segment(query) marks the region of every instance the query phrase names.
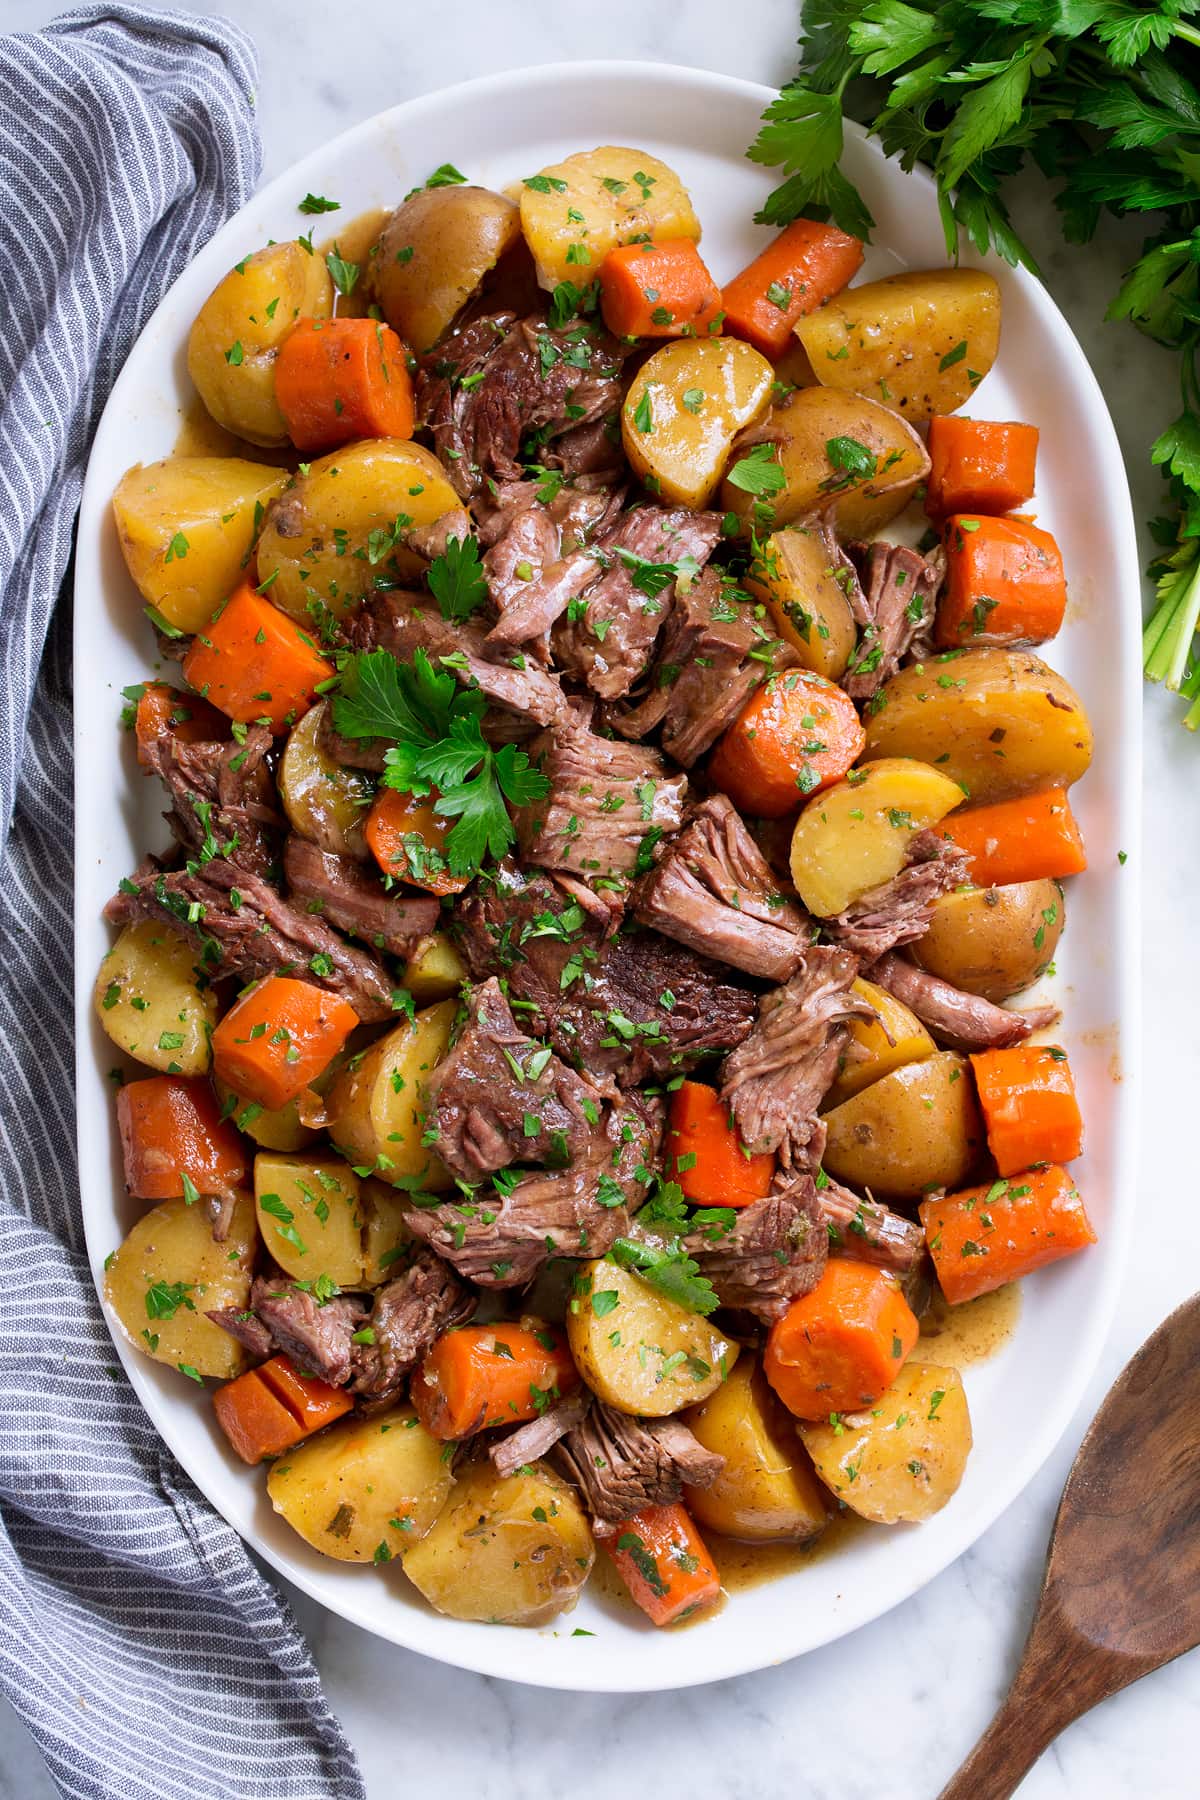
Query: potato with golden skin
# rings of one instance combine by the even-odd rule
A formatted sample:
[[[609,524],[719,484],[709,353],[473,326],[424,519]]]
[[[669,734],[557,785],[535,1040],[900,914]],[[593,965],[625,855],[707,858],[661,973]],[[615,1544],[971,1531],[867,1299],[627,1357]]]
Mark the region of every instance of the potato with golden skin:
[[[793,832],[790,859],[791,876],[804,906],[817,917],[836,916],[868,891],[891,880],[906,865],[911,840],[921,831],[939,823],[964,798],[957,785],[929,763],[897,756],[850,771],[845,778],[811,797],[800,814]]]
[[[857,642],[857,627],[838,570],[832,566],[827,544],[812,526],[794,525],[770,534],[753,558],[742,585],[765,602],[775,631],[794,653],[803,667],[836,682],[843,676]]]
[[[609,250],[647,236],[654,240],[686,238],[699,242],[700,224],[688,194],[677,174],[660,160],[634,148],[612,145],[574,154],[522,181],[520,192],[521,229],[535,261],[539,282],[547,290],[566,280],[585,288],[593,279]]]
[[[665,1297],[640,1276],[605,1258],[579,1264],[566,1324],[571,1352],[587,1384],[603,1401],[626,1414],[654,1417],[666,1417],[710,1396],[734,1368],[739,1348],[703,1316]]]
[[[186,939],[166,924],[148,919],[125,927],[101,962],[94,987],[94,1009],[104,1032],[117,1047],[144,1065],[161,1072],[189,1076],[206,1074],[211,1064],[210,1034],[217,1021],[217,1003],[211,988],[199,977],[196,953]]]
[[[267,1488],[274,1508],[313,1549],[340,1561],[383,1564],[400,1557],[432,1527],[455,1485],[443,1446],[424,1431],[411,1408],[402,1407],[368,1418],[345,1418],[279,1457],[268,1473]]]
[[[426,1130],[426,1084],[430,1073],[447,1050],[458,1003],[451,998],[417,1012],[414,1020],[404,1019],[360,1055],[352,1057],[334,1079],[327,1098],[330,1138],[359,1166],[368,1164],[385,1183],[410,1185],[441,1192],[453,1185],[452,1178],[432,1149],[421,1142]]]
[[[955,1052],[941,1051],[920,1060],[901,1065],[823,1115],[828,1134],[822,1166],[837,1180],[887,1199],[918,1200],[934,1187],[956,1188],[970,1176],[984,1148],[984,1135],[968,1061]]]
[[[831,1514],[827,1496],[797,1438],[795,1422],[769,1386],[757,1357],[745,1352],[725,1382],[710,1397],[683,1415],[684,1422],[704,1447],[725,1457],[725,1467],[715,1481],[705,1488],[685,1488],[684,1503],[699,1524],[733,1538],[756,1542],[804,1542],[822,1532]]]
[[[254,1160],[254,1183],[259,1229],[270,1256],[288,1275],[310,1280],[323,1273],[341,1287],[354,1288],[360,1284],[364,1267],[363,1220],[359,1205],[359,1179],[345,1162],[329,1156],[259,1151]]]
[[[419,1007],[457,995],[469,972],[457,948],[443,932],[435,931],[418,943],[404,969],[402,984],[411,994]]]
[[[658,500],[697,509],[706,505],[719,483],[737,433],[760,418],[769,402],[774,375],[771,364],[748,344],[733,338],[678,339],[656,350],[638,370],[627,391],[621,414],[622,440],[630,464]]]
[[[819,1476],[836,1498],[865,1519],[882,1524],[925,1521],[943,1508],[959,1488],[973,1441],[967,1397],[957,1369],[909,1360],[871,1410],[841,1415],[835,1422],[801,1423],[799,1432]]]
[[[363,862],[370,857],[362,830],[375,788],[367,775],[336,762],[322,746],[321,730],[329,702],[322,701],[305,713],[290,731],[278,771],[278,788],[287,818],[294,832],[325,849]]]
[[[876,1016],[872,1020],[852,1019],[848,1026],[851,1051],[846,1055],[844,1067],[825,1098],[824,1107],[833,1108],[899,1067],[932,1056],[936,1049],[933,1039],[913,1013],[889,992],[863,977],[853,982],[853,992],[873,1008]]]
[[[225,1239],[215,1242],[208,1208],[177,1198],[164,1201],[143,1215],[105,1265],[104,1298],[130,1344],[147,1356],[198,1375],[228,1380],[243,1372],[247,1355],[237,1341],[205,1315],[209,1310],[247,1308],[257,1242],[254,1203],[248,1193],[237,1194]]]
[[[908,948],[913,961],[960,989],[1000,1003],[1038,980],[1052,963],[1065,923],[1065,898],[1061,886],[1050,878],[985,889],[967,888],[942,896],[934,904],[926,934]]]
[[[430,189],[424,188],[409,196],[388,218],[368,260],[368,284],[386,320],[416,355],[425,354],[445,333],[487,275],[521,236],[520,212],[512,200],[487,189],[467,184]]]
[[[220,282],[202,306],[188,337],[187,368],[204,404],[217,423],[247,441],[264,446],[280,446],[289,442],[286,424],[274,394],[275,361],[284,340],[300,317],[326,318],[332,315],[335,291],[323,258],[295,239],[264,247],[243,259]]]

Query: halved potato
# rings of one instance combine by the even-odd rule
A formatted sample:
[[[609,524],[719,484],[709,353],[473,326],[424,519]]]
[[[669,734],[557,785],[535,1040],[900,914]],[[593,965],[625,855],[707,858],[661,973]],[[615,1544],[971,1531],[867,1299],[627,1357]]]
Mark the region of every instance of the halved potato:
[[[846,290],[796,323],[795,329],[819,381],[827,386],[874,395],[915,423],[956,410],[968,400],[997,358],[1000,329],[1000,290],[994,278],[980,271],[961,267],[922,271],[905,271]]]
[[[574,1605],[595,1560],[591,1530],[573,1490],[540,1462],[508,1477],[500,1477],[486,1458],[469,1465],[459,1477],[447,1504],[424,1537],[404,1550],[404,1571],[438,1612],[454,1618],[526,1626],[540,1626]]]
[[[915,962],[961,989],[1000,1002],[1040,979],[1052,962],[1065,924],[1065,896],[1057,881],[1044,879],[986,889],[970,888],[944,895],[934,903],[926,934],[908,948]]]
[[[578,152],[523,181],[520,193],[521,228],[536,263],[539,283],[548,289],[565,280],[585,288],[593,279],[610,249],[646,236],[656,240],[682,238],[699,241],[702,230],[688,194],[676,173],[660,160],[631,147],[604,146],[588,152]]]
[[[429,1073],[448,1049],[457,1003],[448,999],[416,1013],[415,1021],[404,1020],[348,1063],[335,1079],[327,1100],[330,1136],[356,1166],[366,1165],[388,1184],[441,1191],[453,1185],[452,1178],[425,1140],[427,1129],[425,1086]]]
[[[418,1005],[422,1006],[456,995],[468,974],[466,965],[454,944],[444,933],[439,931],[420,941],[404,969],[402,985],[407,988]]]
[[[400,1272],[406,1255],[413,1241],[406,1222],[406,1207],[398,1192],[373,1177],[361,1182],[359,1210],[363,1223],[363,1266],[361,1279],[363,1287],[372,1288],[382,1285]]]
[[[416,354],[421,355],[437,342],[492,268],[521,235],[519,208],[504,196],[473,185],[418,190],[402,203],[387,220],[369,260],[369,282],[386,320]]]
[[[603,1401],[627,1414],[664,1417],[706,1398],[720,1386],[736,1362],[739,1348],[704,1317],[666,1298],[636,1274],[605,1258],[580,1264],[566,1321],[570,1348],[586,1382]]]
[[[765,601],[776,633],[794,651],[802,666],[836,682],[841,679],[856,645],[857,630],[846,594],[820,535],[809,527],[793,526],[771,534],[752,560],[743,586]]]
[[[382,582],[412,578],[427,565],[404,545],[410,530],[434,522],[460,503],[434,455],[425,448],[402,439],[362,439],[313,462],[268,509],[256,556],[260,581],[271,580],[270,601],[299,620],[318,626],[327,618],[342,619]]]
[[[105,1261],[104,1297],[130,1343],[150,1358],[179,1367],[187,1375],[231,1379],[244,1369],[247,1354],[234,1338],[204,1315],[210,1310],[247,1308],[257,1239],[253,1201],[247,1193],[237,1195],[226,1238],[215,1242],[207,1209],[179,1198],[163,1201],[137,1221],[118,1250]]]
[[[758,497],[733,479],[747,454],[764,455],[783,469],[783,486],[762,496],[775,526],[781,526],[828,507],[841,538],[869,536],[901,511],[931,466],[924,443],[903,418],[867,397],[824,387],[799,389],[773,409],[761,428],[762,446],[735,446],[729,472],[721,488],[720,505],[747,523],[757,516]]]
[[[749,345],[735,338],[678,339],[655,351],[641,366],[627,390],[621,416],[623,441],[628,461],[651,491],[665,502],[696,508],[706,505],[721,478],[735,435],[761,417],[769,402],[774,374],[771,364]]]
[[[827,1496],[796,1436],[796,1424],[767,1383],[758,1358],[747,1352],[712,1396],[684,1414],[684,1421],[703,1446],[725,1457],[725,1469],[708,1488],[685,1488],[685,1505],[700,1524],[733,1538],[759,1542],[810,1540],[824,1529],[831,1515]]]
[[[322,701],[306,712],[290,731],[278,772],[278,785],[285,812],[294,831],[324,849],[359,860],[368,860],[369,854],[363,834],[363,824],[373,796],[373,784],[365,774],[336,762],[323,748],[320,733],[328,702]]]
[[[973,1440],[967,1400],[959,1372],[954,1368],[908,1361],[872,1410],[839,1416],[835,1422],[800,1423],[799,1433],[820,1477],[839,1500],[866,1519],[883,1524],[923,1521],[942,1509],[959,1487]]]
[[[917,1200],[936,1187],[956,1188],[972,1173],[985,1145],[969,1062],[955,1052],[944,1051],[901,1065],[823,1115],[828,1134],[823,1164],[833,1178],[883,1197]]]
[[[194,950],[180,934],[154,920],[127,925],[100,964],[94,991],[94,1006],[105,1033],[124,1053],[160,1072],[190,1076],[206,1074],[211,1063],[210,1034],[217,1021],[217,999],[198,973]]]
[[[346,1418],[279,1457],[268,1473],[267,1486],[273,1507],[314,1549],[339,1560],[383,1564],[401,1555],[433,1525],[454,1484],[444,1445],[430,1437],[407,1406],[368,1419]]]
[[[275,397],[274,372],[279,347],[300,317],[326,318],[332,314],[334,291],[324,258],[296,240],[266,246],[243,259],[217,286],[202,307],[192,327],[187,348],[187,368],[206,407],[221,426],[252,443],[271,446],[288,443],[287,427]]]
[[[234,1124],[258,1145],[265,1149],[289,1153],[301,1150],[317,1138],[317,1131],[304,1126],[299,1119],[298,1100],[292,1100],[283,1108],[267,1109],[238,1095],[223,1082],[214,1079],[214,1086],[223,1106],[231,1106]]]
[[[236,457],[178,456],[148,465],[138,465],[126,472],[113,495],[113,509],[122,553],[131,576],[143,598],[180,632],[192,634],[208,624],[216,607],[237,584],[246,565],[266,506],[287,485],[288,472]]]
[[[344,1288],[360,1285],[364,1267],[363,1222],[359,1204],[359,1180],[345,1163],[333,1158],[260,1152],[255,1156],[254,1177],[258,1221],[263,1240],[273,1259],[287,1273],[309,1281],[322,1273]]]
[[[962,652],[947,652],[901,670],[878,691],[869,711],[864,761],[894,756],[913,757],[934,764],[957,783],[972,801],[982,803],[1072,783],[1086,772],[1092,757],[1092,730],[1081,699],[1067,681],[1029,651],[982,647]]]
[[[853,991],[875,1009],[876,1019],[869,1021],[857,1019],[850,1022],[849,1033],[854,1050],[846,1059],[846,1065],[825,1097],[824,1108],[832,1108],[904,1064],[921,1060],[935,1053],[936,1047],[930,1034],[911,1011],[886,990],[860,977],[853,984]]]
[[[925,762],[896,756],[850,771],[845,779],[811,798],[799,816],[793,833],[790,858],[792,878],[805,907],[819,917],[833,917],[872,888],[891,880],[905,865],[911,840],[920,831],[936,824],[964,799],[956,783]]]

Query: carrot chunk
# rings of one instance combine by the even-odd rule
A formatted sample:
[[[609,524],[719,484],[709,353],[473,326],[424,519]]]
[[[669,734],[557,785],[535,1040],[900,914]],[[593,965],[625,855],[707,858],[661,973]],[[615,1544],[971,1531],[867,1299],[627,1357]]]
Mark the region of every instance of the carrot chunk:
[[[445,852],[445,841],[454,821],[443,817],[434,811],[435,794],[423,799],[385,787],[380,789],[364,824],[364,839],[385,874],[439,896],[460,892],[471,878],[452,874]]]
[[[660,1627],[675,1623],[717,1600],[720,1592],[720,1577],[712,1558],[687,1511],[679,1503],[646,1507],[617,1526],[615,1534],[603,1540],[616,1568],[635,1603]]]
[[[714,785],[724,791],[742,812],[764,818],[779,818],[795,811],[809,795],[840,780],[853,765],[865,744],[865,733],[853,701],[836,684],[815,673],[792,670],[768,682],[752,698],[716,746],[708,769]]]
[[[791,1304],[787,1313],[771,1328],[763,1363],[767,1379],[787,1408],[797,1417],[810,1420],[825,1419],[832,1412],[855,1411],[874,1402],[890,1384],[918,1339],[919,1325],[891,1273],[859,1262],[841,1258],[828,1261],[819,1285]]]
[[[307,981],[275,974],[240,997],[217,1026],[212,1037],[214,1070],[220,1080],[235,1092],[271,1111],[286,1105],[326,1069],[360,1021],[348,1002]]]
[[[285,1356],[277,1356],[214,1391],[213,1402],[217,1420],[235,1453],[248,1464],[256,1464],[295,1446],[301,1440],[352,1410],[353,1398],[342,1389],[335,1388],[313,1376],[302,1376]]]
[[[562,1334],[551,1328],[500,1324],[495,1326],[467,1325],[444,1333],[430,1348],[410,1383],[410,1400],[429,1434],[444,1441],[462,1438],[480,1430],[530,1420],[578,1385],[578,1373]]]
[[[669,239],[619,247],[606,254],[599,271],[601,313],[611,333],[622,338],[667,338],[718,335],[721,329],[721,294],[692,240]]]
[[[1072,1254],[1097,1241],[1077,1187],[1066,1169],[1053,1164],[1026,1170],[1014,1180],[1005,1178],[922,1203],[918,1209],[941,1289],[949,1303],[960,1304]]]
[[[1020,641],[1038,643],[1053,637],[1062,625],[1068,595],[1059,547],[1051,534],[1021,519],[954,514],[946,521],[944,539],[947,562],[946,583],[938,606],[935,634],[938,645],[944,648],[1005,645]]]
[[[667,1171],[690,1202],[704,1206],[745,1207],[766,1196],[775,1170],[775,1154],[749,1154],[731,1124],[728,1110],[715,1090],[699,1082],[684,1081],[671,1098],[667,1150]]]
[[[334,666],[321,656],[309,634],[245,582],[229,598],[204,633],[198,634],[182,668],[188,683],[233,720],[245,723],[264,721],[276,735],[285,731],[315,703],[317,688],[333,678]]]
[[[1087,869],[1086,850],[1065,789],[1057,788],[956,812],[941,822],[942,833],[971,857],[971,878],[979,887],[994,887],[1046,878],[1061,879]]]
[[[117,1094],[117,1117],[121,1139],[126,1187],[134,1197],[154,1201],[205,1194],[222,1194],[245,1183],[249,1166],[241,1137],[232,1124],[222,1119],[211,1088],[206,1080],[163,1075],[125,1083]]]
[[[368,437],[411,438],[415,420],[412,383],[407,369],[405,346],[395,331],[373,319],[347,318],[326,319],[301,318],[280,346],[275,367],[275,395],[294,446],[303,453],[331,450],[354,439]]]
[[[1066,1163],[1081,1154],[1083,1127],[1067,1053],[1057,1047],[1023,1045],[971,1055],[990,1150],[1000,1175],[1008,1177],[1039,1163]]]
[[[830,225],[800,218],[780,232],[776,239],[722,289],[726,331],[747,341],[769,358],[777,358],[787,347],[797,320],[813,311],[846,286],[863,262],[863,243]]]
[[[186,742],[223,740],[228,737],[228,723],[216,709],[198,697],[161,682],[147,682],[137,702],[135,724],[138,762],[144,767],[151,766],[148,749],[169,730],[177,739]]]
[[[1037,427],[1020,423],[987,421],[940,414],[930,421],[928,440],[931,467],[926,486],[925,510],[929,517],[939,521],[952,514],[971,513],[1002,514],[1023,506],[1033,496],[1039,433]]]

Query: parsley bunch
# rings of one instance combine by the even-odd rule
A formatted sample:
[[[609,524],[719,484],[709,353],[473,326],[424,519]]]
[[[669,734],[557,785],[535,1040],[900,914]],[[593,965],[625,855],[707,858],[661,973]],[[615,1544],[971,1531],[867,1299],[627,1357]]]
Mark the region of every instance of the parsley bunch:
[[[1183,723],[1200,729],[1200,662],[1192,657],[1200,609],[1200,58],[1200,0],[838,0],[803,0],[802,64],[797,77],[768,108],[749,156],[786,174],[757,216],[779,226],[801,215],[829,217],[849,233],[868,239],[874,222],[861,197],[841,171],[844,114],[858,118],[906,170],[921,162],[933,169],[949,255],[954,255],[962,232],[980,253],[992,247],[1007,261],[1039,271],[1010,220],[1003,190],[1028,158],[1059,184],[1056,200],[1068,242],[1088,242],[1103,212],[1146,215],[1151,235],[1107,311],[1181,354],[1181,415],[1153,444],[1150,455],[1168,482],[1170,515],[1150,522],[1163,553],[1150,571],[1158,577],[1157,602],[1144,634],[1144,670],[1193,702]]]
[[[388,741],[382,784],[422,798],[436,788],[435,813],[458,820],[446,836],[445,849],[452,875],[474,876],[487,854],[499,859],[514,844],[515,834],[505,801],[521,806],[545,795],[550,783],[513,744],[493,752],[480,730],[487,703],[479,690],[462,688],[452,672],[435,670],[424,650],[417,649],[411,664],[401,663],[385,649],[348,655],[341,664],[341,687],[332,704],[335,729],[348,738],[379,738]]]

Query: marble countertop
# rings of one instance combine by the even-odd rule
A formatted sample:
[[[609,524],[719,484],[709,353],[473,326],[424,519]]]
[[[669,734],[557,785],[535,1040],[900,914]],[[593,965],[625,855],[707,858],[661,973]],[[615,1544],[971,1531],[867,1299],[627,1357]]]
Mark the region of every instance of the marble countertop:
[[[432,1787],[448,1800],[549,1800],[569,1787],[582,1800],[608,1794],[616,1759],[635,1769],[643,1791],[702,1800],[769,1800],[798,1791],[815,1800],[931,1800],[985,1725],[1013,1673],[1039,1585],[1045,1544],[1065,1475],[1084,1430],[1114,1376],[1154,1325],[1193,1291],[1200,1236],[1181,1180],[1182,1121],[1193,1111],[1200,1058],[1185,1029],[1194,879],[1200,892],[1200,832],[1194,828],[1200,745],[1179,727],[1180,706],[1153,690],[1146,695],[1145,840],[1135,859],[1146,872],[1143,959],[1146,1074],[1139,1202],[1146,1223],[1136,1234],[1119,1315],[1099,1370],[1060,1447],[1036,1481],[975,1549],[888,1617],[823,1651],[756,1675],[680,1694],[571,1697],[567,1731],[555,1722],[566,1710],[551,1694],[454,1671],[382,1643],[291,1593],[334,1704],[360,1756],[371,1800]],[[652,9],[635,0],[533,6],[526,0],[468,0],[421,10],[394,0],[351,0],[336,30],[317,0],[224,0],[223,9],[256,36],[262,63],[261,118],[268,178],[345,127],[413,95],[501,68],[606,55],[701,65],[778,86],[794,69],[798,9],[784,0],[758,0],[731,17],[716,0]],[[1176,409],[1174,361],[1125,326],[1102,323],[1103,306],[1137,247],[1137,234],[1108,227],[1088,254],[1062,246],[1044,191],[1036,179],[1019,195],[1018,219],[1041,255],[1048,286],[1080,337],[1107,395],[1129,462],[1139,520],[1157,510],[1159,481],[1147,465],[1147,444]],[[1025,1782],[1022,1800],[1109,1800],[1145,1792],[1171,1800],[1196,1792],[1194,1737],[1200,1718],[1196,1663],[1187,1658],[1115,1698],[1067,1732]],[[6,1709],[0,1716],[0,1800],[53,1800],[53,1791],[25,1731]],[[5,28],[36,28],[59,9],[40,0],[5,0]]]

